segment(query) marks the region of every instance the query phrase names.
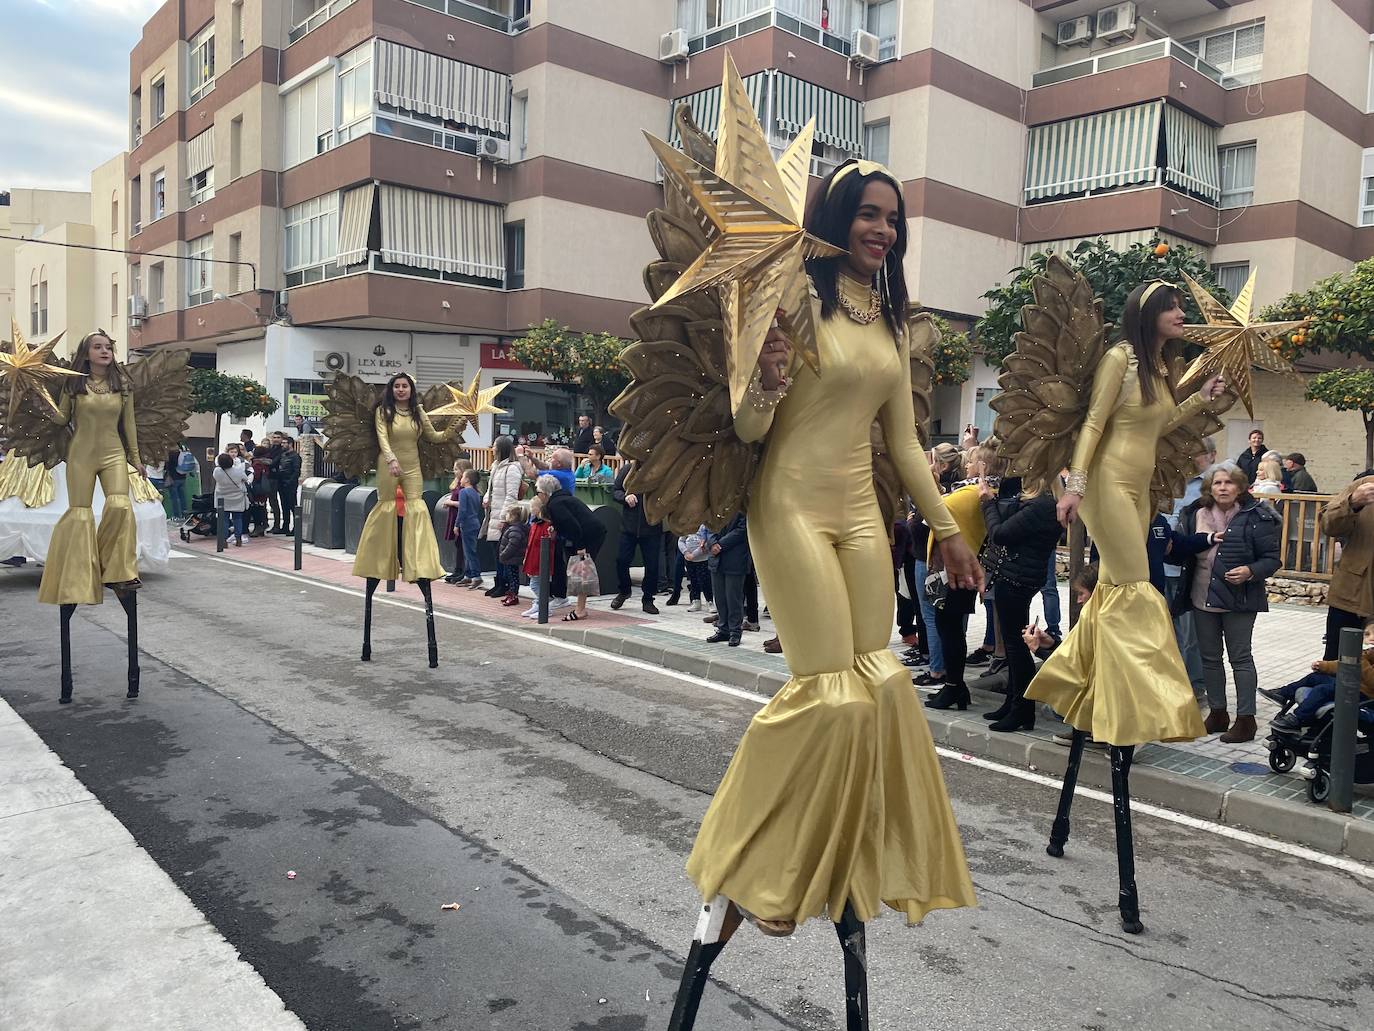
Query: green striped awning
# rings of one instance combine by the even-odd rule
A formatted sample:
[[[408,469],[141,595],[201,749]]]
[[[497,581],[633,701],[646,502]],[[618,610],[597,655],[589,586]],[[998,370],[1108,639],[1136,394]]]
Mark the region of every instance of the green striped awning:
[[[713,138],[717,138],[721,101],[721,87],[717,86],[670,101],[669,120],[669,142],[675,147],[681,147],[681,141],[674,118],[674,113],[679,105],[688,104],[696,124]],[[753,74],[744,78],[743,82],[757,116],[762,124],[766,117],[767,80],[770,73],[765,71]]]
[[[1175,107],[1166,105],[1164,109],[1166,156],[1166,181],[1205,198],[1214,205],[1221,201],[1221,176],[1218,146],[1218,129]]]
[[[1148,103],[1035,127],[1030,132],[1025,185],[1025,200],[1031,201],[1089,191],[1157,181],[1157,158],[1162,101],[1152,101]]]
[[[862,104],[856,100],[781,72],[775,72],[774,117],[778,128],[787,136],[795,136],[811,118],[816,121],[816,139],[854,155],[862,153],[863,125]]]

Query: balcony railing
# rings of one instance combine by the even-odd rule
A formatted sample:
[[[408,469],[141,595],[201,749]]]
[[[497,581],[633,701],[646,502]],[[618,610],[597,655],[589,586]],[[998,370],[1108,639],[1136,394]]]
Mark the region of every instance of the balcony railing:
[[[407,0],[407,1],[447,15],[508,34],[516,34],[530,27],[529,0],[510,0],[503,10],[494,10],[488,6],[466,0]],[[355,0],[331,0],[322,3],[289,32],[289,41],[293,43],[353,3]]]
[[[1172,38],[1165,38],[1131,46],[1104,51],[1087,59],[1041,70],[1033,75],[1032,87],[1041,87],[1165,57],[1172,57],[1220,85],[1225,77],[1222,71],[1204,61],[1197,55]]]
[[[837,35],[822,27],[818,15],[813,19],[803,11],[810,9],[795,3],[788,5],[797,9],[794,14],[775,6],[768,0],[760,0],[757,9],[733,21],[712,27],[688,37],[689,54],[695,55],[705,50],[770,27],[775,27],[829,49],[846,57],[850,56],[852,49],[850,37]],[[896,57],[896,37],[884,37],[881,42],[881,53],[884,60]]]

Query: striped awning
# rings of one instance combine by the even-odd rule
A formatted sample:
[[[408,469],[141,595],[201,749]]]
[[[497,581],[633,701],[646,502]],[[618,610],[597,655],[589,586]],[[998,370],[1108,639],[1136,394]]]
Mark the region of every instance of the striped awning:
[[[1166,181],[1203,197],[1215,205],[1221,201],[1221,173],[1218,146],[1218,129],[1173,106],[1165,105],[1164,114],[1166,156]]]
[[[1154,182],[1159,172],[1157,159],[1162,100],[1035,127],[1030,130],[1025,186],[1025,200],[1030,201],[1088,191]]]
[[[377,186],[370,182],[343,192],[339,225],[336,262],[340,265],[351,265],[365,261],[368,253],[368,240]]]
[[[213,129],[208,129],[187,142],[187,178],[192,178],[212,167],[214,163],[214,152]]]
[[[675,121],[674,114],[679,105],[687,104],[696,124],[713,138],[717,138],[721,101],[721,87],[717,86],[678,99],[670,103],[669,118],[669,142],[675,147],[681,147],[681,139]],[[745,77],[743,81],[754,110],[761,123],[766,119],[767,84],[768,72],[760,72]]]
[[[374,88],[379,103],[504,135],[510,135],[511,80],[508,75],[379,39],[374,62]]]
[[[815,119],[817,140],[856,156],[862,152],[863,125],[862,104],[856,100],[781,72],[772,72],[775,77],[774,98],[774,119],[779,130],[789,136],[795,136],[811,118]]]
[[[503,206],[421,191],[383,183],[379,188],[380,196],[382,261],[486,279],[504,280],[505,274]]]

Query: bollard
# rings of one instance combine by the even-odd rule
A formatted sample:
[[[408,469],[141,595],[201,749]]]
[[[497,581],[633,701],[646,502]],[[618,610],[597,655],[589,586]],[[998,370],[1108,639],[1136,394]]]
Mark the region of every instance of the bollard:
[[[1360,669],[1363,633],[1360,629],[1346,627],[1341,630],[1332,727],[1330,774],[1328,806],[1333,812],[1350,813],[1352,809],[1355,751],[1360,691]]]
[[[539,570],[538,575],[539,592],[538,613],[538,623],[543,625],[548,623],[549,611],[549,596],[553,541],[546,535],[540,542]]]
[[[216,553],[222,553],[225,549],[227,534],[227,526],[226,522],[227,514],[224,508],[224,499],[216,499],[217,530]]]
[[[294,570],[300,571],[302,567],[303,528],[302,519],[302,507],[298,505],[293,510],[294,542]]]

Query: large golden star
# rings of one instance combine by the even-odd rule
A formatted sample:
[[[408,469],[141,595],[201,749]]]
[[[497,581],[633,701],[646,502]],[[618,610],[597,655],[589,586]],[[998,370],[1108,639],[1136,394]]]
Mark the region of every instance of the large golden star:
[[[821,370],[805,260],[847,253],[807,233],[802,227],[815,119],[809,121],[776,163],[733,60],[726,53],[715,168],[708,168],[650,134],[645,133],[665,171],[665,185],[681,192],[708,230],[710,244],[653,305],[658,308],[691,291],[716,288],[721,296],[732,412],[740,411],[766,336],[777,314],[798,353],[817,373]]]
[[[429,411],[431,416],[459,416],[473,419],[482,414],[504,414],[505,410],[490,403],[507,387],[508,383],[502,383],[494,387],[483,390],[478,389],[479,376],[474,375],[467,389],[461,391],[450,383],[443,384],[453,398],[449,403]]]
[[[77,376],[82,375],[70,369],[48,364],[47,360],[64,333],[58,333],[52,340],[35,348],[29,346],[16,320],[12,319],[12,338],[7,349],[0,347],[0,378],[8,379],[10,386],[9,412],[16,412],[19,400],[25,392],[34,392],[51,407],[56,407],[46,389],[45,382],[65,376]]]
[[[1188,325],[1184,327],[1184,338],[1207,348],[1189,367],[1180,381],[1180,386],[1186,388],[1220,373],[1231,391],[1239,397],[1253,419],[1251,366],[1280,374],[1295,374],[1292,365],[1281,357],[1270,344],[1308,321],[1256,323],[1250,322],[1256,273],[1253,271],[1230,310],[1185,272],[1184,277],[1206,321],[1206,325]]]

